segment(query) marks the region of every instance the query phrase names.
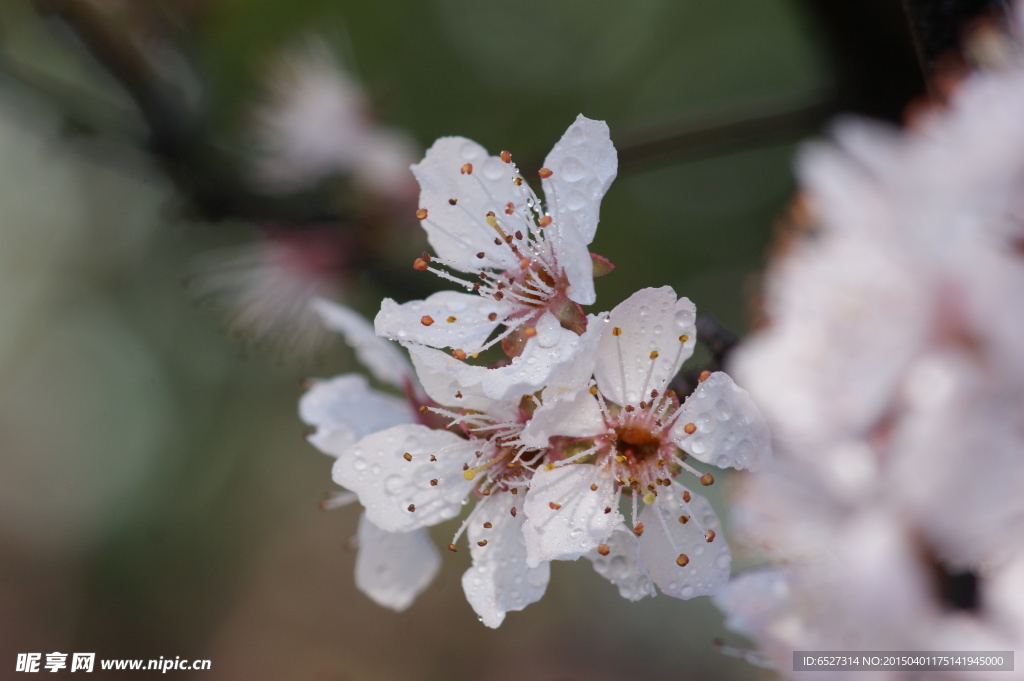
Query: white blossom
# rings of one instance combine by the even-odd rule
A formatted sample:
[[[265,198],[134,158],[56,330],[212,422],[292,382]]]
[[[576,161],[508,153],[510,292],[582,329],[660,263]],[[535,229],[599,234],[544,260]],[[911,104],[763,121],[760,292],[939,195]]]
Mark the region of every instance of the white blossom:
[[[793,649],[1013,650],[1024,640],[1018,589],[1008,588],[1024,554],[1024,408],[1024,364],[1020,347],[1024,306],[1024,263],[1020,249],[1024,160],[1024,60],[1003,70],[976,73],[963,82],[947,108],[930,112],[902,132],[850,120],[837,126],[832,143],[812,145],[801,154],[798,173],[815,221],[813,234],[780,254],[767,276],[765,308],[768,323],[738,352],[733,370],[764,410],[776,438],[777,462],[737,488],[735,527],[779,565],[776,571],[740,576],[719,600],[735,627],[754,637],[781,671],[789,670]],[[886,678],[910,678],[909,673],[892,672]],[[801,671],[800,678],[826,677]]]
[[[716,592],[728,580],[731,558],[711,504],[673,478],[685,470],[707,485],[714,483],[712,474],[699,472],[686,461],[688,456],[718,466],[757,468],[771,455],[767,428],[750,398],[723,373],[705,374],[700,385],[682,405],[667,387],[695,345],[695,306],[668,287],[640,290],[606,315],[593,316],[586,335],[596,345],[587,370],[574,369],[578,393],[559,385],[542,393],[542,402],[521,435],[523,443],[562,452],[535,473],[525,507],[527,521],[524,530],[529,565],[548,560],[571,560],[587,555],[600,573],[615,582],[624,596],[633,600],[653,593],[652,582],[666,594],[685,599]],[[628,494],[633,508],[629,527],[618,509],[620,497]]]
[[[469,536],[472,565],[462,578],[467,600],[487,626],[499,627],[508,611],[520,610],[543,596],[550,572],[548,562],[527,564],[522,528],[525,517],[520,511],[533,475],[532,467],[541,453],[521,445],[518,437],[528,417],[520,398],[495,401],[476,388],[461,388],[448,372],[436,369],[423,352],[444,353],[423,347],[413,358],[418,378],[427,397],[419,413],[421,422],[401,424],[369,433],[339,455],[333,471],[334,481],[356,493],[370,522],[388,532],[412,533],[461,515],[470,496],[479,499],[448,546],[453,552],[463,531]]]
[[[326,454],[338,458],[345,456],[359,440],[376,432],[416,421],[418,413],[409,402],[369,387],[367,379],[360,374],[347,374],[328,380],[315,380],[300,400],[299,413],[304,422],[316,428],[308,440]],[[356,586],[380,605],[399,611],[407,608],[435,577],[440,567],[440,556],[425,530],[394,532],[382,529],[363,514],[359,521],[357,536]],[[323,300],[316,300],[315,307],[326,323],[344,334],[365,364],[379,380],[401,389],[410,389],[411,367],[392,344],[373,335],[372,327],[356,313]],[[326,507],[337,507],[353,500],[351,495],[342,494],[327,503]]]
[[[467,293],[444,292],[402,305],[386,298],[374,323],[379,334],[406,344],[452,349],[452,356],[462,361],[500,342],[512,360],[508,366],[490,370],[483,380],[471,365],[451,368],[463,387],[479,383],[487,394],[496,399],[541,389],[548,377],[571,362],[586,321],[580,306],[594,303],[593,275],[610,268],[606,260],[591,257],[587,247],[597,231],[600,201],[617,173],[617,158],[606,124],[579,116],[551,151],[539,173],[546,198],[546,208],[525,182],[507,151],[491,157],[481,145],[461,137],[440,138],[412,170],[421,186],[419,218],[435,253],[416,260],[415,269],[429,270],[465,288]]]
[[[350,175],[358,188],[381,198],[404,204],[415,190],[407,168],[417,153],[416,145],[404,132],[378,125],[372,118],[370,102],[359,83],[342,65],[322,39],[312,37],[286,52],[275,61],[268,73],[269,99],[254,115],[259,158],[255,174],[264,189],[283,193],[300,190],[335,174]]]

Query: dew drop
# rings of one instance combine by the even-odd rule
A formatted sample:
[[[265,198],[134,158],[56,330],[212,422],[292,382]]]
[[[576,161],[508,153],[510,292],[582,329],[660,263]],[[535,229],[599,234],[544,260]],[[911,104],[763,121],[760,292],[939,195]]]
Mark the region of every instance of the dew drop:
[[[500,180],[505,173],[505,165],[499,160],[491,157],[484,165],[483,173],[486,178],[491,181],[495,181]]]
[[[562,163],[558,169],[563,180],[567,182],[575,182],[582,178],[586,172],[584,165],[576,157],[568,157]]]
[[[680,596],[685,599],[693,598],[694,594],[694,588],[688,584],[687,586],[683,587],[680,592]]]
[[[356,457],[353,462],[353,468],[357,471],[363,471],[367,468],[367,464],[365,460],[361,457]]]
[[[386,478],[385,483],[385,490],[390,494],[394,495],[400,493],[403,489],[405,485],[404,480],[399,476],[393,475]]]
[[[582,209],[586,203],[586,199],[582,193],[577,191],[569,192],[566,202],[568,209],[573,211]]]
[[[716,410],[716,414],[719,420],[727,420],[732,417],[733,411],[732,406],[725,399],[720,399],[715,403]]]
[[[716,565],[720,568],[724,569],[729,567],[730,563],[730,556],[725,553],[721,553],[716,560]]]
[[[373,464],[370,468],[370,473],[375,476],[379,475],[381,471],[379,464]]]
[[[582,528],[576,527],[570,531],[570,536],[574,538],[577,538],[583,535],[583,531]]]
[[[698,436],[698,437],[693,438],[687,443],[691,451],[694,455],[698,455],[702,454],[708,449],[704,438]]]

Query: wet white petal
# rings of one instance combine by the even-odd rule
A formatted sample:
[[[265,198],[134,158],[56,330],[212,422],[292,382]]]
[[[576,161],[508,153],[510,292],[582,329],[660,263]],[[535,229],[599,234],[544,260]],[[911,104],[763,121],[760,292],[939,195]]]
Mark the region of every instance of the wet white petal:
[[[600,475],[599,469],[589,464],[571,464],[549,470],[543,469],[534,474],[524,505],[527,521],[524,526],[528,565],[535,566],[546,560],[574,560],[586,554],[605,541],[616,524],[623,521],[617,509],[617,497],[611,477]]]
[[[445,137],[437,140],[420,163],[411,168],[421,187],[420,207],[428,211],[428,217],[421,221],[429,242],[438,256],[464,271],[474,271],[482,267],[510,270],[518,265],[518,259],[503,241],[500,245],[493,243],[498,233],[486,223],[487,212],[492,212],[504,222],[507,218],[513,225],[509,233],[526,226],[520,217],[516,222],[504,213],[507,202],[522,205],[524,200],[522,192],[512,181],[516,175],[512,166],[493,156],[477,143],[462,137]],[[466,163],[472,164],[472,172],[464,173],[462,169]],[[478,258],[476,253],[484,253],[484,258]]]
[[[697,308],[686,298],[677,299],[674,289],[667,287],[647,288],[635,293],[610,312],[599,344],[595,374],[599,388],[604,395],[619,405],[636,404],[648,397],[649,391],[655,389],[662,390],[692,353],[696,338],[695,320]],[[615,335],[614,329],[621,329],[620,335]]]
[[[357,313],[348,308],[331,302],[322,298],[315,298],[310,305],[326,326],[343,334],[347,343],[353,348],[359,360],[371,373],[376,379],[404,390],[407,381],[412,380],[412,369],[409,362],[399,348],[393,343],[376,335],[372,324]]]
[[[630,601],[637,601],[647,596],[656,596],[656,591],[640,559],[638,539],[633,532],[624,525],[619,524],[605,542],[608,547],[608,555],[603,555],[596,549],[585,556],[593,562],[594,570],[618,587],[620,595]]]
[[[584,244],[589,244],[594,239],[599,219],[600,202],[617,174],[617,153],[611,141],[609,128],[605,122],[592,120],[580,114],[545,159],[544,167],[552,171],[552,175],[542,181],[548,207],[561,225],[572,225],[582,237]]]
[[[479,387],[479,392],[493,400],[516,399],[520,396],[533,393],[543,388],[550,376],[560,371],[574,361],[581,339],[573,332],[558,327],[551,334],[558,341],[552,346],[547,348],[541,347],[536,337],[528,340],[521,355],[513,359],[509,365],[494,369],[473,365],[442,353],[425,352],[413,345],[408,345],[409,352],[430,369],[436,371],[448,372],[463,388]]]
[[[592,377],[596,361],[596,352],[603,330],[601,318],[596,315],[587,315],[587,328],[579,338],[575,358],[571,363],[567,363],[558,371],[552,374],[546,384],[542,395],[544,403],[565,397],[573,398],[580,391],[587,388]]]
[[[389,298],[383,299],[380,311],[375,319],[376,334],[403,342],[413,342],[441,348],[448,347],[459,349],[472,353],[482,346],[504,318],[505,305],[477,295],[447,291],[433,294],[424,300],[414,300],[400,305]],[[495,321],[489,318],[494,313]]]
[[[524,517],[521,513],[514,517],[510,513],[514,497],[505,493],[499,493],[482,500],[467,531],[473,564],[463,575],[462,583],[468,601],[486,626],[496,628],[502,623],[507,612],[520,610],[543,597],[550,574],[550,563],[545,561],[534,567],[528,567],[522,529]],[[483,523],[489,523],[492,527],[485,527]],[[480,542],[487,542],[481,547]]]
[[[567,437],[592,437],[602,433],[606,430],[605,422],[596,398],[587,391],[580,391],[571,399],[567,398],[546,403],[536,409],[520,435],[520,440],[528,446],[540,448],[548,447],[550,437],[560,436]]]
[[[317,380],[299,401],[299,417],[306,423],[316,427],[316,431],[307,439],[324,453],[338,457],[361,438],[378,431],[397,425],[414,422],[415,414],[407,402],[370,388],[364,375],[348,374],[328,380]]]
[[[463,501],[474,483],[464,478],[463,464],[474,465],[476,446],[452,433],[415,424],[397,426],[365,437],[338,458],[333,469],[334,482],[357,493],[370,521],[387,531],[407,531],[436,524],[460,514]],[[431,455],[436,455],[436,460],[430,461]],[[407,452],[411,460],[404,459]]]
[[[681,407],[682,412],[671,429],[671,437],[685,450],[699,460],[722,468],[757,469],[771,457],[771,440],[769,431],[758,409],[745,390],[738,387],[728,375],[722,372],[715,372],[699,384]],[[685,431],[691,424],[695,429],[691,435]]]
[[[437,403],[448,407],[470,409],[487,413],[497,416],[503,409],[490,398],[484,395],[479,385],[465,387],[460,385],[452,371],[451,367],[461,367],[462,363],[455,359],[445,352],[424,346],[410,345],[408,349],[420,383],[428,396]]]
[[[692,493],[690,503],[682,501],[679,484],[660,494],[654,503],[645,507],[639,518],[645,527],[639,541],[643,562],[651,578],[662,592],[673,597],[684,599],[717,593],[727,582],[730,574],[731,555],[721,531],[718,519],[709,503],[701,496]],[[712,542],[707,542],[705,533],[711,529],[717,534]],[[688,561],[683,567],[678,564],[680,554],[686,555]],[[689,521],[685,523],[679,521],[679,516],[689,516]]]
[[[576,228],[571,225],[567,225],[558,231],[555,241],[556,256],[564,272],[566,280],[569,284],[566,293],[569,299],[582,305],[590,305],[595,302],[596,296],[593,279],[593,264],[587,244]]]
[[[405,610],[436,576],[441,564],[441,559],[425,528],[408,532],[388,532],[377,527],[363,514],[360,518],[358,532],[358,551],[355,568],[355,578],[357,587],[378,604],[396,611]]]

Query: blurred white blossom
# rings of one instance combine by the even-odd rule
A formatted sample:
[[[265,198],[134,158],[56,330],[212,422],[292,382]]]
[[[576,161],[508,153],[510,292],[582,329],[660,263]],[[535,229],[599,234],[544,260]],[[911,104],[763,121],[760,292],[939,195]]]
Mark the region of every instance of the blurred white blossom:
[[[779,462],[738,490],[736,521],[745,534],[782,563],[778,572],[741,576],[719,600],[733,623],[757,639],[781,670],[789,669],[793,649],[1009,650],[1024,642],[1019,610],[1002,602],[1010,572],[1017,571],[1024,547],[1024,355],[1019,348],[1024,324],[1024,260],[1021,252],[1024,169],[1024,61],[973,75],[962,83],[947,109],[928,111],[903,133],[854,120],[838,124],[833,143],[809,146],[800,157],[799,176],[817,222],[814,233],[779,256],[768,276],[765,308],[768,324],[737,354],[735,372],[763,408],[776,438]]]
[[[415,189],[409,169],[418,152],[416,144],[406,132],[377,124],[372,115],[370,102],[358,81],[344,68],[325,42],[311,36],[302,44],[279,56],[268,73],[269,101],[255,113],[257,143],[260,156],[255,172],[264,189],[284,193],[306,188],[334,174],[350,176],[358,191],[366,191],[378,198],[403,204],[414,197]]]

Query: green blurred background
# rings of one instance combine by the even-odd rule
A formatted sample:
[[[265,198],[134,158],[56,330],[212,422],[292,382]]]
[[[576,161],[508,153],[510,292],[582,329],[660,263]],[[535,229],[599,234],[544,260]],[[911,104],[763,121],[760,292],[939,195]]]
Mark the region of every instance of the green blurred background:
[[[0,575],[0,677],[10,678],[18,652],[95,652],[102,658],[210,658],[212,671],[168,674],[168,678],[278,680],[405,679],[754,679],[767,673],[715,651],[714,638],[747,645],[725,631],[709,599],[682,602],[662,597],[630,605],[585,562],[555,564],[547,596],[493,632],[479,623],[460,592],[469,552],[445,553],[441,576],[407,613],[396,614],[377,607],[353,586],[355,509],[321,512],[316,505],[331,488],[330,460],[305,442],[296,407],[304,377],[334,375],[354,368],[349,349],[338,340],[312,358],[284,357],[227,333],[221,309],[199,301],[184,282],[203,253],[252,241],[257,231],[243,219],[204,220],[147,151],[132,101],[65,29],[29,3],[11,2],[0,7],[0,207]],[[623,155],[623,168],[604,201],[594,251],[612,259],[618,270],[598,282],[599,308],[608,310],[639,287],[669,284],[738,333],[746,330],[748,298],[777,217],[794,190],[790,166],[796,139],[814,134],[813,124],[783,140],[757,139],[710,149],[639,144],[646,140],[818,100],[829,84],[811,26],[796,4],[782,0],[570,0],[491,3],[474,0],[291,0],[196,0],[160,3],[174,39],[186,45],[202,77],[212,143],[244,155],[250,111],[261,94],[263,70],[278,51],[313,30],[326,38],[367,89],[380,121],[407,129],[424,148],[440,135],[460,134],[526,159],[541,159],[578,113],[607,121]],[[348,301],[371,316],[388,287],[356,276]],[[455,525],[436,528],[437,543],[447,543]],[[81,113],[91,125],[68,123]]]

